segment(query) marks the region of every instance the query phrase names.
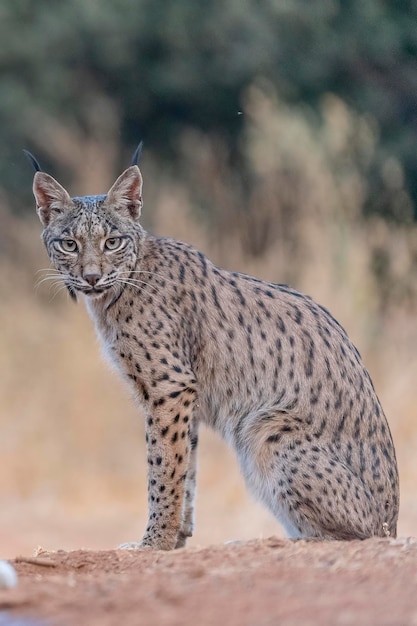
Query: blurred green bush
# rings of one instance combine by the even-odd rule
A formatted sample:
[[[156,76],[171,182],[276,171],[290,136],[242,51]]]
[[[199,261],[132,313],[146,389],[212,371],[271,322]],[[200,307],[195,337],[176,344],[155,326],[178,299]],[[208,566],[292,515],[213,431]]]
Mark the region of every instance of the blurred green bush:
[[[32,173],[20,154],[24,146],[36,152],[43,164],[67,182],[88,183],[79,170],[89,171],[90,180],[106,178],[117,171],[141,137],[149,151],[176,176],[188,177],[181,154],[183,133],[192,129],[221,140],[230,167],[243,176],[249,191],[254,181],[242,144],[245,122],[244,106],[247,89],[259,80],[269,80],[282,103],[304,109],[304,116],[313,129],[322,126],[323,99],[329,94],[337,95],[350,108],[366,118],[377,140],[371,159],[366,165],[367,188],[361,208],[364,214],[376,213],[403,223],[417,216],[417,62],[417,4],[409,0],[237,0],[219,1],[165,0],[2,0],[0,11],[0,179],[4,199],[18,212],[31,205],[28,189]]]

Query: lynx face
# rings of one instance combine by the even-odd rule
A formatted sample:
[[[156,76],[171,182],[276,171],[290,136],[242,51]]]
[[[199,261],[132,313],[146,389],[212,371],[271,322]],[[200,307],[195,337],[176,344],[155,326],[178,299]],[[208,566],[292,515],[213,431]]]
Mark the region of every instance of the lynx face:
[[[142,229],[138,221],[142,204],[141,195],[141,176],[138,169],[135,165],[124,172],[106,195],[90,196],[70,198],[69,194],[49,174],[39,173],[35,174],[34,191],[37,202],[38,214],[44,226],[42,237],[54,268],[60,273],[72,298],[78,291],[91,298],[99,298],[106,294],[117,296],[123,287],[133,280],[132,271],[136,264],[140,248]]]

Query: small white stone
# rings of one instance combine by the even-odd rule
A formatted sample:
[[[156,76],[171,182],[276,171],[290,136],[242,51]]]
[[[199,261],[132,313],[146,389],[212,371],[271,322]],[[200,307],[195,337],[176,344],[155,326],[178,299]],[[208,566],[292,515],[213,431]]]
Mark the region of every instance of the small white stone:
[[[0,589],[12,588],[16,586],[18,581],[17,573],[11,564],[4,560],[0,560]]]

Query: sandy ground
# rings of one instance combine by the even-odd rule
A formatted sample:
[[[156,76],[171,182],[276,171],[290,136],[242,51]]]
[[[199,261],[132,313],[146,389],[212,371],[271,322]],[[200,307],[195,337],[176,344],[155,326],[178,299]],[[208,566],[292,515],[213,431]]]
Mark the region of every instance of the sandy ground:
[[[272,537],[264,540],[240,541],[208,548],[188,548],[172,552],[154,552],[102,551],[44,552],[35,557],[20,557],[12,561],[19,576],[17,588],[0,591],[0,626],[76,625],[101,626],[182,625],[251,626],[296,625],[417,625],[417,539],[409,538],[339,542],[291,541]]]

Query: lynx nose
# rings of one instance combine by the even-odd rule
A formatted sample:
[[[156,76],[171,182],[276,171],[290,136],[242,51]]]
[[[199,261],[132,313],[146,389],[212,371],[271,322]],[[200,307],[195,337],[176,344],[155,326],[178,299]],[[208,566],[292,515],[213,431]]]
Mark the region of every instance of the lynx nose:
[[[86,282],[92,287],[94,287],[97,283],[101,277],[100,274],[96,273],[92,273],[88,274],[85,274],[83,277]]]

